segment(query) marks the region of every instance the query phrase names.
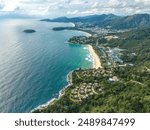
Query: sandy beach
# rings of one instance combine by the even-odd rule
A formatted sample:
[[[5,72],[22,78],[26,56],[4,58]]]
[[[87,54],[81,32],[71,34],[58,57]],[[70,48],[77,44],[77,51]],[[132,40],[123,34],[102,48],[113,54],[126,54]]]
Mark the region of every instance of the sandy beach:
[[[38,108],[34,108],[31,112],[33,112],[39,109],[40,110],[44,109],[45,108],[51,104],[55,103],[53,102],[60,99],[65,93],[64,93],[66,88],[70,86],[72,86],[72,72],[74,71],[71,71],[67,76],[68,85],[63,88],[59,93],[58,97],[56,97],[52,99],[46,103],[37,107]],[[99,67],[102,68],[99,56],[97,55],[95,51],[91,45],[87,45],[89,51],[93,59],[93,68],[98,69]]]
[[[99,67],[102,68],[99,56],[97,55],[95,51],[91,45],[87,45],[89,51],[93,58],[93,68],[98,69]]]

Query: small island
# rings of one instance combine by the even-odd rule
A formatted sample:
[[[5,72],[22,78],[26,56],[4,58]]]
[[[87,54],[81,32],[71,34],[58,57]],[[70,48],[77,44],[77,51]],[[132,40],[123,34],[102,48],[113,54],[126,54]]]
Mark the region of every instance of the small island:
[[[22,32],[29,33],[35,33],[36,31],[32,29],[27,29]]]

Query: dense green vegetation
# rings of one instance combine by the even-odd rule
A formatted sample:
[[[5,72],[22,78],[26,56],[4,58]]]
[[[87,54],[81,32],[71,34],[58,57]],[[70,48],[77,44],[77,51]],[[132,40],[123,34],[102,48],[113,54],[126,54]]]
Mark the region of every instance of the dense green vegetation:
[[[97,26],[101,27],[106,28],[110,27],[114,29],[125,29],[141,27],[149,27],[150,25],[150,14],[138,14],[127,16],[117,16],[113,14],[107,14],[109,15],[103,14],[101,15],[95,15],[79,17],[69,18],[65,17],[61,17],[54,19],[43,19],[40,21],[53,22],[63,22],[68,23],[70,22],[83,24],[81,25],[82,27],[84,23],[84,26],[89,27]]]
[[[119,35],[120,38],[116,40],[117,39],[111,39],[113,40],[109,41],[110,44],[108,45],[112,48],[113,47],[118,47],[124,49],[125,49],[123,56],[122,54],[123,61],[135,64],[135,65],[139,64],[143,64],[145,62],[149,62],[150,60],[150,28],[146,28],[148,29],[141,29],[135,30],[128,32],[123,33]]]
[[[73,85],[69,87],[65,90],[65,94],[58,100],[55,101],[50,105],[46,108],[39,110],[34,111],[37,112],[129,112],[127,113],[136,112],[150,112],[150,28],[146,29],[131,30],[133,31],[117,34],[120,37],[117,39],[112,39],[107,42],[106,46],[103,42],[103,44],[107,47],[113,48],[118,47],[125,50],[121,56],[125,64],[133,64],[124,66],[118,64],[114,66],[105,66],[101,69],[95,70],[96,69],[84,70],[77,70],[72,73],[73,79]],[[102,91],[90,96],[82,101],[76,102],[71,99],[71,94],[73,89],[83,83],[87,84],[92,83],[92,84],[97,83],[99,87],[100,87]],[[108,80],[114,76],[118,79],[115,81]],[[98,49],[94,46],[98,54],[102,55],[101,54]],[[105,63],[104,59],[100,60]]]

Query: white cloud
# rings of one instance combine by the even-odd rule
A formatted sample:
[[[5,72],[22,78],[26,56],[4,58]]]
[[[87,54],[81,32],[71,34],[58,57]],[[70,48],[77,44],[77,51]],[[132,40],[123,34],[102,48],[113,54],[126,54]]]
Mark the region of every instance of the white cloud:
[[[2,11],[13,11],[18,7],[19,1],[15,0],[4,0],[6,1],[2,0],[0,1],[4,4],[3,5]]]
[[[95,8],[99,6],[99,2],[94,2],[92,6],[92,8]]]
[[[93,9],[81,12],[81,14],[87,15],[89,14],[92,15],[90,14],[95,14],[99,13],[99,10],[95,8],[96,9]]]
[[[0,12],[5,11],[6,13],[6,11],[31,15],[39,15],[43,16],[45,15],[51,17],[65,16],[66,15],[71,16],[75,16],[93,14],[111,13],[120,14],[125,14],[144,13],[149,13],[150,11],[150,0],[0,0]]]
[[[70,11],[67,12],[68,15],[74,15],[80,13],[78,12],[80,11],[76,10],[72,12]]]

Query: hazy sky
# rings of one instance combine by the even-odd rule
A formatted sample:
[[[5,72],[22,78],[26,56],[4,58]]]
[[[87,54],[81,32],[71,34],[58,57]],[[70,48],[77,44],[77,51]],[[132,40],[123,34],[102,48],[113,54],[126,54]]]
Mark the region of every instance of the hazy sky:
[[[0,14],[7,13],[16,14],[35,15],[54,17],[63,16],[68,16],[70,17],[84,15],[99,14],[103,14],[103,13],[107,14],[112,13],[120,15],[126,15],[138,13],[150,13],[150,0],[0,0]]]

